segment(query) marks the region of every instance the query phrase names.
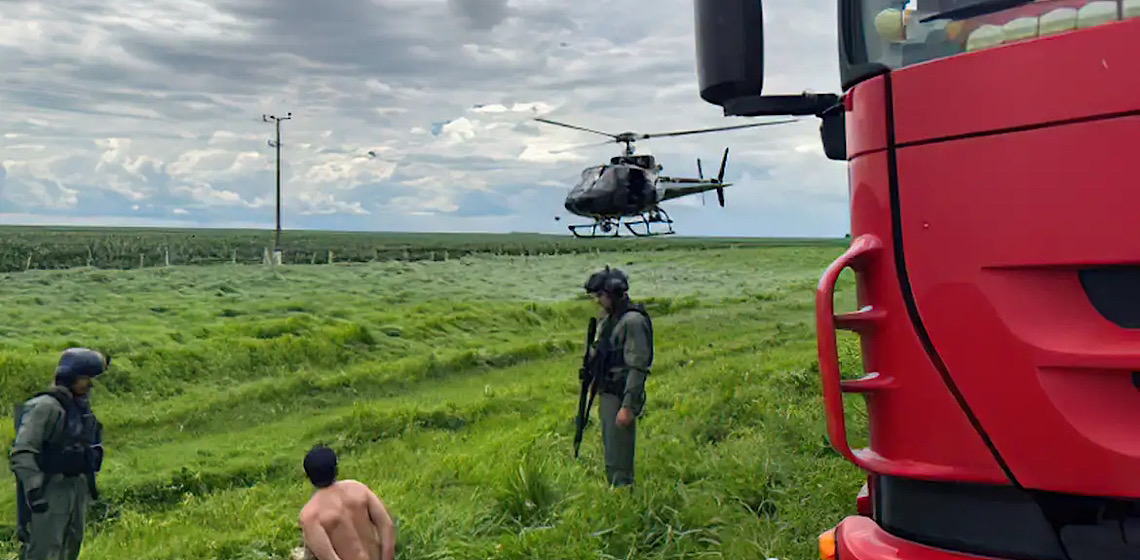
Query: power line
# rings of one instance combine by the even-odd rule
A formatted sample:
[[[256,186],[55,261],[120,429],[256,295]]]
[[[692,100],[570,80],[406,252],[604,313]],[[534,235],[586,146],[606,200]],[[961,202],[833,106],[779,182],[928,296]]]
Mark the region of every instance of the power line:
[[[276,225],[274,243],[274,249],[275,254],[280,251],[281,217],[281,144],[280,139],[281,121],[292,119],[289,111],[285,117],[277,117],[273,115],[263,114],[263,122],[275,122],[276,138],[268,141],[269,146],[276,148]]]

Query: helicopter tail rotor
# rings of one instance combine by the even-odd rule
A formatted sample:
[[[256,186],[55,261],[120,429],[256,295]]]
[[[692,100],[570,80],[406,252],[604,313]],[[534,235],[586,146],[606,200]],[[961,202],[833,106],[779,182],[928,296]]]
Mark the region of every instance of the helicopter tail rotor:
[[[715,189],[718,197],[718,202],[721,207],[725,206],[724,190],[722,189],[727,185],[723,183],[724,176],[727,160],[728,148],[726,148],[717,178],[708,180],[712,184],[717,185]],[[697,158],[697,168],[699,181],[705,182],[703,170],[700,158]],[[702,206],[705,205],[704,191],[702,191]]]

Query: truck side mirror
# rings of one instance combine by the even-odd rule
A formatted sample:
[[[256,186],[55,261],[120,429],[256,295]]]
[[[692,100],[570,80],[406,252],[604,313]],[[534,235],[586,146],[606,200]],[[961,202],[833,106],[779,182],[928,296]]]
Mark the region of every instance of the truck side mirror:
[[[763,14],[761,0],[694,0],[695,19],[696,60],[701,99],[709,103],[723,107],[732,99],[759,97],[763,86],[764,70]]]

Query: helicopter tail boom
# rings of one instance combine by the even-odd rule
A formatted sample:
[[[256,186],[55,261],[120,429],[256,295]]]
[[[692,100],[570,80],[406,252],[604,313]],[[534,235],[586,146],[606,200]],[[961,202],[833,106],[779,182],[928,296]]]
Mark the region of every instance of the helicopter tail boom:
[[[691,179],[685,180],[674,181],[682,184],[664,186],[661,201],[664,201],[714,190],[718,192],[718,201],[723,208],[723,189],[733,185],[733,183],[717,183],[710,181],[696,181]]]
[[[697,157],[698,178],[689,178],[659,177],[659,181],[669,183],[679,184],[685,186],[667,186],[664,190],[662,201],[713,190],[717,191],[718,202],[721,207],[725,206],[724,188],[732,185],[732,183],[723,183],[729,148],[726,147],[717,177],[713,179],[704,179],[701,160]]]

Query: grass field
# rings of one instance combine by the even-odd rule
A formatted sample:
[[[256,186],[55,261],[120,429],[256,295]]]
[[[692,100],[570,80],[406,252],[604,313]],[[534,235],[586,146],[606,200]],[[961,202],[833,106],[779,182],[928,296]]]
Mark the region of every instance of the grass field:
[[[86,559],[284,559],[298,542],[297,513],[309,494],[300,459],[312,444],[325,441],[341,453],[341,473],[371,485],[399,521],[399,559],[816,558],[816,535],[853,510],[861,474],[832,451],[826,440],[815,352],[812,295],[819,274],[843,248],[834,246],[702,248],[698,245],[606,254],[472,255],[433,261],[271,267],[227,265],[110,270],[38,270],[2,275],[0,318],[0,398],[5,410],[48,383],[60,348],[77,345],[101,348],[114,355],[114,367],[97,385],[93,402],[106,427],[107,458],[82,557]],[[598,422],[591,423],[577,463],[570,455],[585,323],[596,307],[580,293],[587,274],[607,263],[630,272],[634,299],[647,302],[655,320],[657,351],[646,414],[639,428],[636,488],[631,492],[605,488]],[[860,373],[854,336],[840,336],[845,374]],[[0,492],[0,526],[14,532],[14,495]],[[859,402],[848,400],[853,441],[864,441]],[[848,271],[838,308],[853,309]],[[11,418],[6,419],[0,439],[12,440]],[[4,470],[3,487],[15,489],[10,473]]]
[[[185,229],[0,226],[0,273],[36,269],[62,269],[87,266],[102,268],[129,269],[171,265],[230,264],[254,264],[263,262],[273,246],[273,230]],[[696,238],[672,236],[652,238],[598,239],[577,239],[570,235],[516,234],[330,232],[326,231],[285,230],[281,237],[282,262],[289,264],[327,264],[331,258],[335,262],[356,262],[446,260],[471,254],[540,255],[607,252],[615,249],[644,251],[686,248],[713,248],[775,246],[838,246],[847,244],[845,240],[782,238]]]

